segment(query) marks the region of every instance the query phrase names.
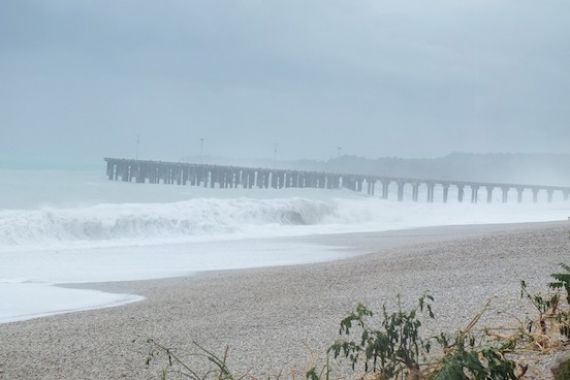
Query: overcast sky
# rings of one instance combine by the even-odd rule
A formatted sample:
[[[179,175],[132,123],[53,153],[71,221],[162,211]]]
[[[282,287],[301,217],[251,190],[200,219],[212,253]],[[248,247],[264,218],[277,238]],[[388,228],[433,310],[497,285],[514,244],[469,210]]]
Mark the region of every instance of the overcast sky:
[[[199,139],[204,137],[206,154],[242,157],[272,157],[275,142],[279,144],[278,158],[330,158],[341,145],[344,153],[368,156],[435,157],[454,151],[483,152],[570,152],[570,1],[566,0],[460,0],[417,1],[351,0],[246,0],[166,0],[154,1],[132,0],[0,0],[0,162],[98,162],[104,156],[135,156],[136,134],[141,136],[141,158],[172,159],[199,152]]]

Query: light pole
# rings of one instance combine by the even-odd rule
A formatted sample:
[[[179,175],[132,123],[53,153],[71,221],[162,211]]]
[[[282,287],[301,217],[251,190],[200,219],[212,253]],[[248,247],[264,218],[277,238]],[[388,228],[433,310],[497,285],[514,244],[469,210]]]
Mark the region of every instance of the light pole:
[[[136,144],[135,159],[138,160],[139,156],[140,137],[140,134],[137,134],[136,139]]]
[[[273,163],[274,167],[276,165],[278,149],[279,146],[278,143],[274,143],[273,159]]]

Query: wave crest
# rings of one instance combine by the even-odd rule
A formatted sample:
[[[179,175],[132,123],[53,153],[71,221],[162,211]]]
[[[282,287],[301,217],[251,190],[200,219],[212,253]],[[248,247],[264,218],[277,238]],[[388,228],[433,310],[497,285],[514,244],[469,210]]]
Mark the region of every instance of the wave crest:
[[[129,241],[136,245],[145,244],[151,241],[167,242],[203,236],[244,232],[251,228],[278,226],[317,225],[334,216],[337,207],[335,202],[297,198],[274,199],[266,200],[243,198],[237,199],[196,199],[180,202],[156,204],[107,204],[70,208],[46,208],[34,210],[10,210],[0,211],[0,247],[12,247],[35,246],[43,244],[61,246],[71,243],[117,243]]]

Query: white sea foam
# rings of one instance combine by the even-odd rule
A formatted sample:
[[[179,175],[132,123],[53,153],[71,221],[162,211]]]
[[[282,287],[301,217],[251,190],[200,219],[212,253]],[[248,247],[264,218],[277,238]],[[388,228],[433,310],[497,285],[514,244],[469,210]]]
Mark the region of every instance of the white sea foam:
[[[386,201],[378,198],[360,197],[327,197],[316,199],[295,197],[287,198],[261,199],[241,198],[200,198],[180,202],[162,203],[106,204],[68,208],[51,207],[29,210],[0,210],[0,251],[19,249],[57,249],[152,245],[234,238],[261,237],[359,231],[383,230],[435,225],[541,221],[548,220],[563,220],[570,212],[569,203],[543,204],[539,205],[529,204],[435,204]]]
[[[296,198],[266,200],[241,198],[235,199],[218,199],[210,198],[171,203],[149,204],[105,204],[94,206],[67,208],[45,208],[34,210],[8,210],[0,211],[0,248],[22,247],[28,249],[35,247],[61,248],[82,246],[87,247],[95,246],[160,244],[184,241],[207,236],[216,237],[225,234],[236,234],[251,231],[255,227],[309,225],[325,224],[325,219],[332,217],[337,208],[336,203]]]

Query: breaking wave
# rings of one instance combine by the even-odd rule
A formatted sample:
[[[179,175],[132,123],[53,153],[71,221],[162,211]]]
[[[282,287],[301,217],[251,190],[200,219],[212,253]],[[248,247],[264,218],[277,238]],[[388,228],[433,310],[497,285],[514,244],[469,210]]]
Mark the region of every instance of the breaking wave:
[[[307,226],[336,221],[335,214],[338,208],[336,201],[326,201],[297,198],[271,199],[265,200],[244,198],[230,199],[195,199],[181,202],[150,204],[107,204],[70,208],[44,208],[33,210],[0,210],[0,248],[46,245],[50,247],[64,246],[69,244],[112,245],[130,244],[135,245],[183,241],[207,236],[246,233],[253,230],[267,233],[271,230],[282,226]]]
[[[195,198],[190,200],[168,203],[132,203],[104,204],[74,207],[49,207],[25,210],[0,210],[0,250],[90,248],[128,246],[143,246],[238,238],[258,238],[295,235],[371,231],[455,224],[503,223],[557,220],[565,219],[570,211],[567,203],[538,206],[469,204],[431,204],[425,203],[385,201],[368,197],[315,199],[299,197],[269,199],[245,198]]]

